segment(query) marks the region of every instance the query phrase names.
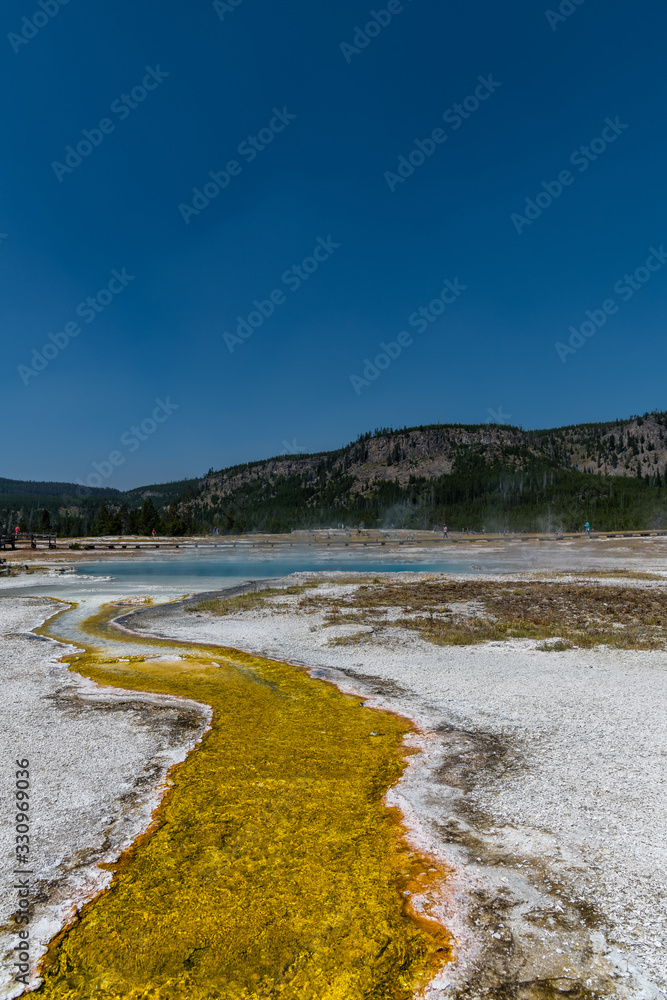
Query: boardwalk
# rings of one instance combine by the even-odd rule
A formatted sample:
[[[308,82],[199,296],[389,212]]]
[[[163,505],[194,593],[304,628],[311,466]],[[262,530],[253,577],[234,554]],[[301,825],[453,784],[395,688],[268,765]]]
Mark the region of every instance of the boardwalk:
[[[288,535],[200,536],[185,538],[118,536],[82,538],[77,539],[61,538],[54,534],[21,533],[0,534],[0,550],[46,547],[50,549],[100,550],[221,549],[225,550],[298,548],[311,545],[329,548],[372,548],[376,547],[443,548],[461,544],[519,542],[547,542],[585,539],[584,533],[486,533],[450,531],[448,539],[442,539],[440,532],[399,529],[353,529],[347,530],[314,529],[295,531]],[[591,531],[590,540],[635,539],[667,536],[667,530],[650,529],[630,531]]]
[[[5,550],[9,548],[13,549],[29,547],[35,549],[40,542],[46,543],[49,549],[57,549],[57,534],[17,533],[13,532],[9,534],[0,534],[0,549]]]

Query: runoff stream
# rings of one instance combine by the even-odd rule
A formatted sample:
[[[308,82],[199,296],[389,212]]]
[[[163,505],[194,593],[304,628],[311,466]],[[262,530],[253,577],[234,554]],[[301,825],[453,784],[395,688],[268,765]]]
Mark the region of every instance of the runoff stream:
[[[431,859],[413,851],[405,838],[400,816],[383,804],[386,791],[400,779],[408,752],[402,742],[411,725],[399,716],[364,707],[363,702],[297,667],[222,647],[129,635],[114,628],[111,620],[127,613],[129,602],[141,594],[158,604],[183,596],[184,591],[208,590],[255,577],[277,576],[296,568],[277,563],[244,565],[201,560],[89,565],[81,582],[60,581],[52,594],[72,603],[40,630],[77,648],[65,658],[74,670],[104,686],[190,698],[213,708],[212,728],[186,760],[171,771],[170,786],[149,830],[114,864],[111,888],[83,908],[75,923],[52,942],[37,997],[57,1000],[261,1000],[409,1000],[448,962],[451,943],[445,930],[413,906],[413,900],[440,895],[447,874]],[[399,568],[392,564],[372,565],[369,559],[363,567],[374,572]],[[344,566],[328,564],[327,569],[355,569],[347,559]]]

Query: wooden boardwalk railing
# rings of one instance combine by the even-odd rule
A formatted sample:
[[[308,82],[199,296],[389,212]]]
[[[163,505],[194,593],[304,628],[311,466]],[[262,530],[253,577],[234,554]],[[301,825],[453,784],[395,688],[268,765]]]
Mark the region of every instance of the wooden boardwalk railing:
[[[17,542],[29,542],[31,548],[38,548],[37,542],[46,542],[49,549],[56,549],[57,534],[51,534],[15,532],[5,534],[0,534],[0,549],[5,550],[9,547],[14,550],[17,546]]]

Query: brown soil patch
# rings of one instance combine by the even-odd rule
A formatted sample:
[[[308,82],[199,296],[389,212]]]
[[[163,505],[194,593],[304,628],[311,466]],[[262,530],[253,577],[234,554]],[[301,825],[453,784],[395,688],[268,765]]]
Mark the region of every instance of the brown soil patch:
[[[429,641],[441,644],[463,645],[520,638],[561,640],[561,649],[569,644],[589,648],[598,644],[627,649],[663,649],[667,642],[667,590],[580,583],[458,581],[444,582],[431,580],[414,583],[360,586],[352,595],[335,598],[309,593],[300,602],[299,610],[303,613],[326,612],[327,624],[361,624],[378,628],[396,626],[415,631]],[[373,632],[353,637],[356,642],[372,640]]]

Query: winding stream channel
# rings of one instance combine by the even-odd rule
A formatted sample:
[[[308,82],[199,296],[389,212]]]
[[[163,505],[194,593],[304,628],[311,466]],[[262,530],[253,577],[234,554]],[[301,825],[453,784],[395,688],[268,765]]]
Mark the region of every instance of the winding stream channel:
[[[364,702],[294,666],[220,647],[132,636],[110,624],[128,611],[121,599],[105,603],[88,598],[53,617],[37,632],[77,647],[65,658],[73,670],[103,686],[190,699],[213,708],[211,728],[184,762],[171,769],[168,789],[148,831],[114,864],[112,886],[82,909],[76,921],[53,942],[44,962],[38,997],[107,1000],[120,998],[249,1000],[278,997],[291,1000],[359,1000],[369,998],[407,1000],[449,960],[451,947],[446,931],[428,916],[428,899],[437,897],[447,876],[431,859],[418,855],[404,839],[400,816],[384,804],[385,792],[400,779],[409,752],[402,742],[411,725],[399,716],[364,707]]]

